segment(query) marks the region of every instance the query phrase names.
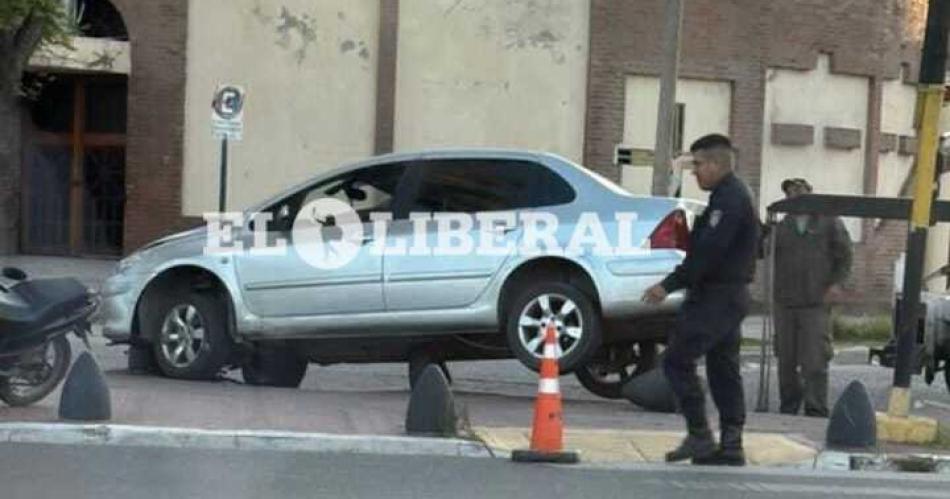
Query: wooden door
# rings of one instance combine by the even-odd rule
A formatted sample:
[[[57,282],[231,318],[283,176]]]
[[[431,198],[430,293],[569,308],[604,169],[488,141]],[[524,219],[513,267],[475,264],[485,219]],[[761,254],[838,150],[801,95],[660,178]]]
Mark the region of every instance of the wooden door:
[[[28,253],[62,255],[121,255],[125,197],[125,142],[127,86],[125,77],[60,75],[53,81],[45,82],[40,93],[31,104],[25,126],[22,215],[22,239],[24,251]]]

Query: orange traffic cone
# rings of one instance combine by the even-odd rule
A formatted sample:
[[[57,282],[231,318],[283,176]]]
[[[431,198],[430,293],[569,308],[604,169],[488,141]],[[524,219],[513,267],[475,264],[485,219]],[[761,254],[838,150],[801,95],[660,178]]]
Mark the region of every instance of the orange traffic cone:
[[[577,463],[580,459],[576,452],[562,450],[563,441],[562,401],[558,381],[558,365],[556,351],[557,335],[553,325],[548,325],[545,330],[545,341],[544,354],[541,362],[539,387],[535,407],[530,450],[513,450],[512,460],[518,462],[530,462]]]

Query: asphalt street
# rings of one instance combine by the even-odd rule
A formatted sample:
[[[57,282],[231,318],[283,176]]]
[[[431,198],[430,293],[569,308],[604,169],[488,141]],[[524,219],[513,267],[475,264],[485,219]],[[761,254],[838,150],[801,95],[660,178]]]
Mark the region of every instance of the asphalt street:
[[[346,454],[328,454],[258,451],[223,451],[191,449],[7,444],[0,446],[0,493],[5,499],[134,497],[161,499],[324,498],[483,498],[508,497],[549,499],[565,497],[628,498],[746,498],[852,497],[869,498],[946,498],[950,480],[937,475],[851,473],[845,474],[771,470],[698,468],[662,465],[615,468],[581,466],[575,467],[517,464],[502,459],[405,456],[393,457]]]

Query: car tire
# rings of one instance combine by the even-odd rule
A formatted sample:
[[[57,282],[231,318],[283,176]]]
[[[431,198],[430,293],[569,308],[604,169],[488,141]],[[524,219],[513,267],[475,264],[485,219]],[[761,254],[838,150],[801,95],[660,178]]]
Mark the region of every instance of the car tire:
[[[301,358],[288,348],[268,346],[259,346],[246,362],[242,363],[242,373],[245,383],[256,386],[264,386],[288,388],[298,388],[306,374],[309,363],[306,359]]]
[[[545,321],[555,320],[555,324],[558,328],[559,373],[566,374],[587,363],[591,356],[600,346],[602,338],[602,323],[599,310],[592,298],[572,284],[558,281],[543,281],[525,288],[515,294],[516,298],[506,310],[506,331],[509,347],[516,358],[529,368],[538,371],[543,352]]]
[[[231,357],[234,346],[229,333],[227,310],[220,297],[213,293],[190,290],[180,293],[169,293],[156,296],[155,312],[144,321],[145,332],[150,339],[156,363],[161,373],[170,378],[196,380],[215,380]]]
[[[628,345],[613,347],[625,349],[624,354],[628,353],[632,355],[613,359],[608,358],[608,349],[601,349],[592,361],[575,369],[574,375],[582,386],[590,392],[598,396],[609,399],[622,399],[622,389],[627,381],[648,371],[657,365],[657,345],[653,342],[640,342],[633,345]]]

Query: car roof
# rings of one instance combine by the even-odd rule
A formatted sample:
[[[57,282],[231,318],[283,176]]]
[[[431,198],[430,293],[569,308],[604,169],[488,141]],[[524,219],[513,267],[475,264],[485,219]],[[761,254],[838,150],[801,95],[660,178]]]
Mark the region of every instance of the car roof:
[[[488,158],[536,159],[540,156],[545,155],[554,156],[547,153],[532,150],[512,148],[470,147],[462,148],[433,148],[399,152],[385,154],[371,157],[356,163],[351,166],[363,166],[371,164],[375,164],[426,159],[455,159]]]
[[[472,147],[457,147],[453,148],[434,148],[387,153],[345,163],[337,167],[323,172],[283,191],[249,208],[251,210],[259,210],[277,201],[292,192],[336,176],[355,170],[373,166],[396,165],[403,162],[433,159],[508,159],[536,161],[546,158],[554,160],[547,165],[563,173],[565,169],[572,170],[578,168],[572,162],[559,155],[547,152],[515,148]]]

